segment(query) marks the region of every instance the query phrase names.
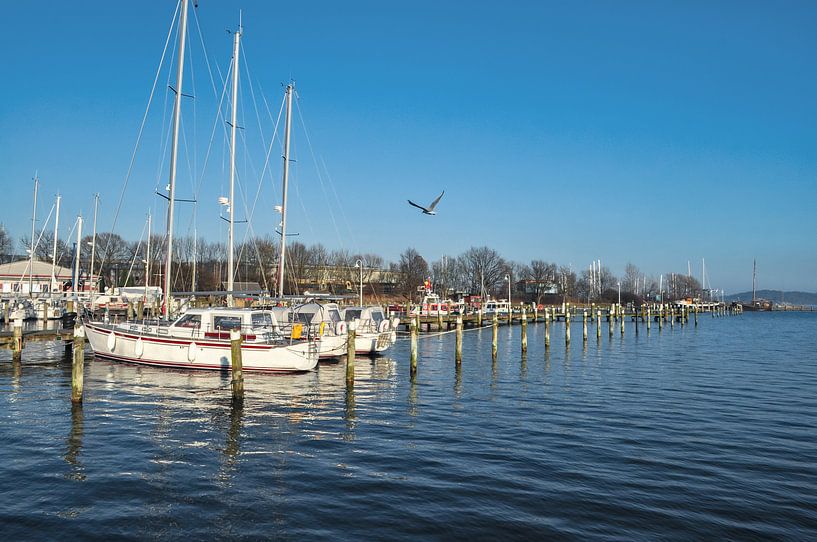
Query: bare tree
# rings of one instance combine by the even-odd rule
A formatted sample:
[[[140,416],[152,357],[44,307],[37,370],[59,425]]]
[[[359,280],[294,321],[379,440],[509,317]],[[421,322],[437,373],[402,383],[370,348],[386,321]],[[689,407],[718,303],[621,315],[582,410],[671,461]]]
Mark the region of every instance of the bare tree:
[[[0,224],[0,262],[5,261],[10,258],[12,249],[12,241],[5,228],[1,222]]]
[[[470,292],[483,294],[488,293],[496,295],[504,290],[504,277],[508,270],[508,266],[502,257],[494,250],[487,247],[473,247],[460,256],[459,260],[463,274]]]
[[[544,294],[556,286],[557,272],[557,268],[556,264],[546,262],[542,260],[532,260],[528,270],[528,277],[533,283],[534,294],[536,298],[536,302],[540,303]]]
[[[412,299],[416,292],[417,287],[422,285],[429,273],[428,265],[425,259],[413,248],[408,248],[401,254],[399,263],[397,266],[399,274],[398,285],[398,292],[402,294],[406,299]]]
[[[621,283],[621,288],[623,292],[638,293],[638,288],[641,277],[641,273],[637,266],[631,263],[627,263]]]

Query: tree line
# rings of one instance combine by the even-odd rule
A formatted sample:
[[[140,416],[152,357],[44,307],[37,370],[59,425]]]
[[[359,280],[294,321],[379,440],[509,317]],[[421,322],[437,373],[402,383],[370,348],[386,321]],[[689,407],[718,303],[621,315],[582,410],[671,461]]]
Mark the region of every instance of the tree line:
[[[571,267],[537,258],[525,263],[507,260],[491,247],[472,247],[458,255],[444,256],[430,263],[414,248],[408,248],[401,253],[397,262],[386,262],[381,256],[370,253],[356,253],[343,249],[329,250],[321,244],[308,245],[292,241],[287,244],[284,293],[301,295],[306,291],[326,291],[337,294],[356,291],[361,277],[367,293],[389,295],[406,300],[418,301],[422,294],[418,289],[428,278],[441,296],[473,295],[507,298],[509,284],[514,299],[540,303],[560,301],[617,302],[620,294],[622,302],[704,296],[698,280],[685,274],[670,272],[658,277],[645,275],[631,262],[619,278],[604,266],[576,271]],[[81,240],[81,266],[85,274],[89,274],[92,249],[94,253],[94,274],[100,276],[104,286],[144,285],[146,262],[150,262],[150,285],[161,285],[164,268],[164,235],[151,236],[149,256],[147,241],[128,241],[115,233],[98,233],[94,247],[92,235]],[[172,289],[176,291],[212,291],[221,289],[227,278],[226,244],[188,237],[174,238]],[[257,283],[263,290],[276,291],[279,240],[270,236],[261,236],[235,246],[235,281]],[[54,233],[42,232],[35,250],[35,258],[51,262]],[[74,244],[58,239],[57,264],[66,267],[73,265]],[[5,261],[11,260],[13,242],[0,224],[0,257]],[[30,246],[30,239],[24,235],[18,240],[24,254]]]

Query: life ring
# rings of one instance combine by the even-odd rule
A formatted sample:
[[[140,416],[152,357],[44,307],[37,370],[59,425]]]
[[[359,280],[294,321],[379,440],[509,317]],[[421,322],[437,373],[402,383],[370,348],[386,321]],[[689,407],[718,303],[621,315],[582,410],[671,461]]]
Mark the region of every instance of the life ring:
[[[346,281],[345,285],[347,290],[351,290],[352,289],[352,285],[350,281]]]
[[[382,333],[387,331],[389,327],[389,322],[386,320],[382,320],[378,326],[378,333]]]
[[[144,347],[143,342],[141,337],[139,337],[136,341],[134,347],[134,352],[137,358],[141,358],[143,354],[144,350]]]
[[[116,344],[116,335],[112,332],[108,335],[107,342],[107,346],[110,351],[113,352],[115,348]]]
[[[188,361],[192,362],[195,360],[197,353],[197,346],[195,342],[191,342],[188,347],[188,350],[187,355]]]
[[[347,329],[346,324],[346,322],[342,321],[340,321],[336,323],[335,327],[335,331],[336,335],[342,335],[346,334]]]

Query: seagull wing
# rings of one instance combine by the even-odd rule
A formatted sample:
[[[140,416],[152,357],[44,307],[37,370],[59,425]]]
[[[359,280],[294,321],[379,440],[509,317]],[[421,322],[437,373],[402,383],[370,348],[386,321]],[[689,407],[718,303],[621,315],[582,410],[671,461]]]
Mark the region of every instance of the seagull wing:
[[[429,205],[428,210],[429,212],[434,210],[434,209],[443,196],[445,192],[444,191]]]
[[[407,200],[409,204],[424,211],[424,212],[428,210],[426,208],[415,203],[410,200]]]

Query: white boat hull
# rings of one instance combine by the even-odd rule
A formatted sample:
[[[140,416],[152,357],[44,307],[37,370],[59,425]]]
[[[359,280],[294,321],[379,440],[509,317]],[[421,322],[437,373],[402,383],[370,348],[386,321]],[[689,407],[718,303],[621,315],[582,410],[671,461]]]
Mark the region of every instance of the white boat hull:
[[[383,352],[393,345],[396,339],[396,333],[387,330],[386,332],[378,333],[365,332],[356,334],[355,341],[355,349],[357,354],[369,355]]]
[[[134,333],[115,325],[104,325],[90,322],[85,324],[86,335],[95,355],[113,360],[154,366],[178,368],[227,371],[231,371],[231,349],[229,340],[210,339],[196,340],[174,337]],[[313,342],[303,341],[290,344],[271,344],[244,342],[241,348],[243,370],[261,372],[288,372],[309,371],[316,367],[318,360],[318,350]]]

